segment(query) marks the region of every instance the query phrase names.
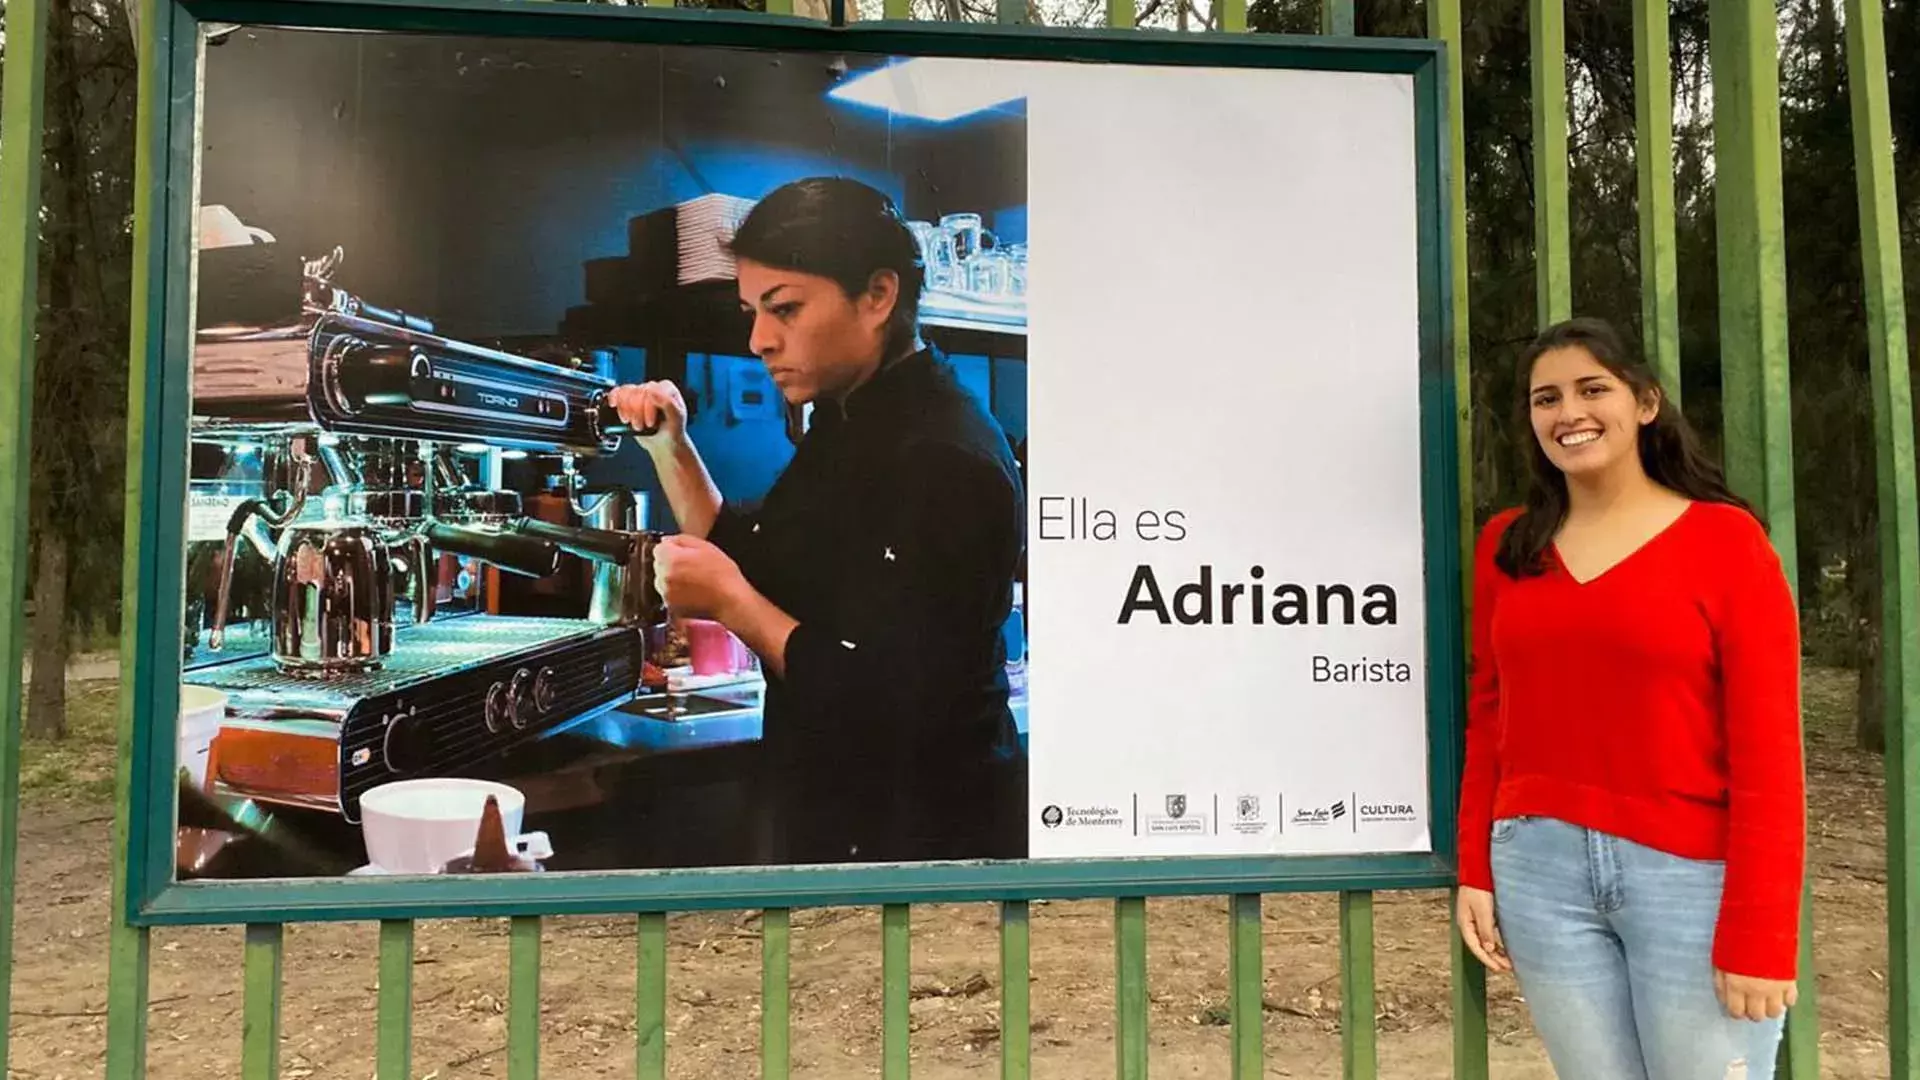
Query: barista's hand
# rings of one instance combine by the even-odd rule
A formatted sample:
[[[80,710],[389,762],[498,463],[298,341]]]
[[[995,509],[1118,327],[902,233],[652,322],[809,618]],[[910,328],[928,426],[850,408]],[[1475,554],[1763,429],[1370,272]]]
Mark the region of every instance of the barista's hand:
[[[752,590],[736,563],[719,548],[706,540],[682,534],[671,534],[662,538],[655,549],[655,583],[668,608],[675,617],[710,618],[725,623],[741,602],[752,594]]]
[[[643,446],[670,445],[680,440],[685,434],[688,410],[680,390],[670,380],[618,386],[608,393],[608,401],[624,421],[638,431],[657,425],[657,430],[649,435],[635,437]]]

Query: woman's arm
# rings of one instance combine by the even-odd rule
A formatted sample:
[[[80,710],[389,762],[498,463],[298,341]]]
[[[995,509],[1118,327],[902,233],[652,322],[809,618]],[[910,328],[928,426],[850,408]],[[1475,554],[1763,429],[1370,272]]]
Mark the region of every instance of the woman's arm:
[[[933,687],[949,685],[950,666],[968,664],[984,638],[996,631],[990,623],[996,604],[1009,591],[1024,542],[1024,508],[1017,482],[990,460],[954,448],[937,446],[909,451],[889,518],[867,542],[870,568],[847,579],[833,615],[802,623],[753,588],[727,551],[706,540],[684,535],[665,536],[656,550],[658,584],[669,608],[686,616],[716,618],[760,656],[764,668],[802,697],[829,702],[885,682],[911,700]]]
[[[1717,970],[1751,979],[1784,982],[1796,977],[1804,867],[1806,806],[1800,711],[1800,641],[1797,611],[1778,556],[1757,523],[1743,517],[1738,531],[1722,547],[1712,619],[1721,672],[1723,720],[1727,751],[1729,822],[1725,883],[1712,959]]]
[[[670,382],[658,381],[640,384],[620,386],[611,391],[608,399],[623,420],[637,431],[653,429],[651,434],[634,436],[650,456],[680,531],[702,539],[709,535],[722,507],[722,496],[686,431],[687,407],[679,389]]]
[[[1475,548],[1465,752],[1458,818],[1459,880],[1463,886],[1492,891],[1489,842],[1499,771],[1497,756],[1500,693],[1498,676],[1492,649],[1492,625],[1499,583],[1503,575],[1493,560],[1502,536],[1515,515],[1508,510],[1486,524]]]
[[[653,462],[680,530],[689,535],[704,538],[710,534],[721,510],[722,496],[693,443],[682,431],[678,437],[668,441],[653,437],[640,440]]]

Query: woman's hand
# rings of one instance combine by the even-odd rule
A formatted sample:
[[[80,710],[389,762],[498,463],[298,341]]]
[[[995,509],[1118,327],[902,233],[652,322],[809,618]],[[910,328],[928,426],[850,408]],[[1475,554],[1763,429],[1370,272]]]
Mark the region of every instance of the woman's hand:
[[[649,449],[676,443],[685,436],[688,409],[680,390],[670,381],[656,381],[644,383],[616,386],[606,398],[624,422],[633,428],[636,440]],[[657,429],[646,435],[638,434],[649,428]]]
[[[1729,973],[1716,969],[1714,973],[1715,991],[1730,1017],[1758,1022],[1781,1017],[1797,1000],[1797,982],[1765,979]]]
[[[736,562],[711,542],[684,534],[672,534],[662,538],[655,549],[655,583],[667,607],[676,617],[706,618],[728,623],[731,612],[753,592]]]
[[[655,549],[655,583],[674,618],[711,618],[721,623],[759,657],[764,671],[773,678],[784,678],[787,640],[799,624],[748,583],[737,564],[713,543],[683,533],[663,537]]]
[[[1490,970],[1501,972],[1512,972],[1512,966],[1497,926],[1493,894],[1488,891],[1462,885],[1458,890],[1457,912],[1456,917],[1460,932],[1469,950]]]

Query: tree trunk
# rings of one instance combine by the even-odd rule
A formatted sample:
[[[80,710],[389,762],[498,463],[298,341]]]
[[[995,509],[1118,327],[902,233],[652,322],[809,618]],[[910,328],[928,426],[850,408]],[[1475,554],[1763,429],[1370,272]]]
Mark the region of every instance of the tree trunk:
[[[1858,749],[1872,753],[1884,753],[1886,746],[1886,711],[1882,638],[1879,619],[1880,599],[1876,582],[1866,590],[1868,597],[1859,633],[1857,672],[1855,739]]]
[[[35,614],[33,622],[32,661],[33,678],[29,695],[26,731],[29,736],[46,739],[61,739],[66,735],[65,680],[70,640],[67,621],[68,553],[66,540],[57,529],[47,529],[40,535],[34,590]]]
[[[1876,753],[1885,753],[1886,711],[1882,633],[1882,579],[1879,548],[1877,499],[1870,497],[1857,501],[1847,553],[1847,586],[1850,602],[1847,606],[1856,618],[1855,668],[1857,675],[1855,738],[1858,749]],[[1866,488],[1872,491],[1872,475],[1868,472]]]

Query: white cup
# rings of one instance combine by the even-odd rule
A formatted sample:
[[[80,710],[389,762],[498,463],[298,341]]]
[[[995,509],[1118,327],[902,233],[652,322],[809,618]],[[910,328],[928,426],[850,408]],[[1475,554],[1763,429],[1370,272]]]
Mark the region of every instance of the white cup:
[[[211,743],[220,730],[225,717],[229,697],[219,690],[201,685],[182,684],[180,696],[180,714],[178,734],[178,767],[188,769],[194,788],[206,789],[208,765]]]
[[[492,781],[450,777],[410,779],[378,785],[360,797],[363,836],[372,867],[389,874],[438,874],[448,862],[473,851],[487,795],[496,797],[509,850],[535,855],[552,853],[544,833],[520,834],[526,796],[516,788]]]

